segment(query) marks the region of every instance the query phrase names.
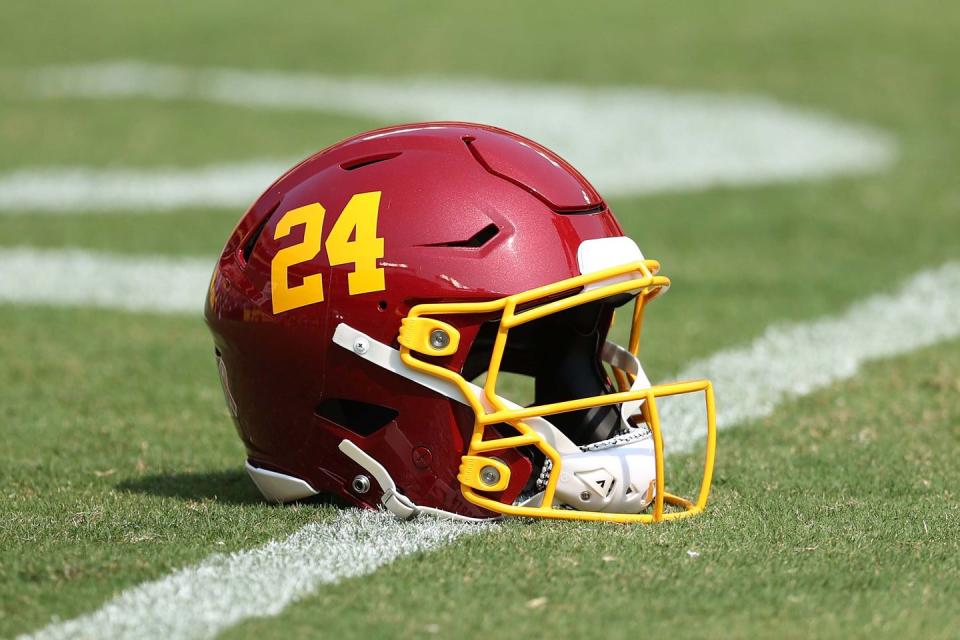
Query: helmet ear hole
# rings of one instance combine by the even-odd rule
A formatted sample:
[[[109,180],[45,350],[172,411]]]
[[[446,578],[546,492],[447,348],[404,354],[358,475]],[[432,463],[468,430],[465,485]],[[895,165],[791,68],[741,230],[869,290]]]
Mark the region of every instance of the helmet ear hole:
[[[342,399],[327,399],[317,405],[314,411],[315,415],[336,425],[361,436],[370,436],[395,420],[398,415],[397,411],[391,408],[379,405],[357,401]]]

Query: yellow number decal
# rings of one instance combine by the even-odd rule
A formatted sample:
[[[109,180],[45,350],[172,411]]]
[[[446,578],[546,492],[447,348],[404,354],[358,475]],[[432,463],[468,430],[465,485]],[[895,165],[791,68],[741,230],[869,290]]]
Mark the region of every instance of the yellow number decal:
[[[377,267],[377,260],[384,257],[384,239],[377,236],[377,222],[381,191],[354,194],[340,215],[329,234],[325,244],[330,266],[354,263],[354,269],[348,276],[348,287],[350,295],[381,291],[385,289],[384,269]]]
[[[322,228],[325,210],[318,202],[287,211],[277,224],[273,239],[279,239],[288,235],[293,227],[301,224],[305,225],[303,242],[278,250],[271,264],[271,280],[273,312],[275,314],[323,301],[324,295],[321,274],[305,276],[301,285],[290,287],[288,280],[288,269],[292,266],[311,260],[317,256],[322,247]]]
[[[384,239],[377,236],[377,224],[381,191],[354,194],[336,221],[327,238],[325,245],[330,265],[335,266],[350,263],[354,264],[354,270],[348,274],[348,291],[352,295],[385,290],[384,270],[377,266],[377,260],[384,256]],[[303,242],[280,249],[271,263],[271,281],[273,308],[274,314],[324,301],[322,274],[305,276],[301,285],[289,287],[288,268],[316,258],[322,247],[322,231],[325,209],[318,202],[287,211],[280,219],[274,233],[274,239],[284,238],[297,225],[305,225]]]

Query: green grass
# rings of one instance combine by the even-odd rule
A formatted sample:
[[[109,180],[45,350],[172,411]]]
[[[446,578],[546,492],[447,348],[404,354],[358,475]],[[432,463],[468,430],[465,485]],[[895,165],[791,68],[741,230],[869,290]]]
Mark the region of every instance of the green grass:
[[[29,246],[55,249],[66,248],[79,248],[128,254],[201,256],[211,259],[211,269],[227,238],[239,219],[237,212],[217,210],[195,209],[186,212],[182,210],[154,213],[121,214],[108,213],[62,214],[14,215],[4,218],[0,237],[11,246]]]
[[[38,102],[15,95],[17,84],[11,84],[0,92],[6,99],[0,112],[0,136],[4,141],[5,151],[0,158],[0,169],[40,166],[143,167],[187,167],[233,162],[249,158],[274,158],[291,164],[339,139],[375,125],[373,121],[330,114],[320,118],[311,113],[267,112],[198,103],[169,104],[126,99],[122,105],[106,100],[85,101],[66,99]]]
[[[659,380],[696,357],[752,339],[772,323],[816,318],[960,254],[960,149],[959,10],[941,3],[691,3],[654,6],[490,3],[482,11],[443,3],[336,8],[303,2],[277,7],[211,1],[183,6],[87,1],[52,5],[10,1],[1,10],[0,70],[132,58],[151,62],[315,71],[340,75],[493,77],[521,81],[641,85],[764,95],[888,129],[898,140],[901,160],[885,175],[615,200],[614,209],[648,256],[660,258],[675,287],[650,310],[644,346],[647,369]],[[510,523],[493,535],[469,538],[429,555],[406,558],[371,576],[326,589],[275,619],[248,622],[229,634],[287,638],[323,629],[331,636],[422,634],[485,636],[502,630],[533,636],[674,634],[682,637],[951,636],[960,581],[956,500],[960,345],[952,344],[873,366],[862,376],[786,406],[766,420],[723,435],[711,510],[703,518],[656,528]],[[5,305],[0,314],[0,637],[23,632],[94,609],[116,591],[222,551],[247,548],[329,515],[330,507],[273,508],[262,504],[241,469],[243,452],[224,411],[207,333],[199,319]],[[39,166],[195,166],[265,157],[294,159],[378,122],[326,113],[261,111],[188,102],[33,100],[4,83],[0,90],[0,171]],[[25,215],[0,217],[0,246],[82,247],[119,252],[214,257],[241,211],[186,210],[164,214]],[[690,480],[690,460],[674,460],[675,477]],[[540,609],[525,603],[546,596]]]
[[[19,310],[8,306],[0,309],[0,401],[4,440],[0,481],[5,496],[0,505],[0,636],[42,626],[52,614],[69,617],[84,612],[115,590],[200,559],[212,552],[245,548],[288,533],[318,516],[313,508],[278,509],[264,504],[240,465],[242,445],[232,436],[215,374],[211,376],[210,346],[200,320],[126,317],[123,323],[101,313],[72,310]]]
[[[275,619],[250,621],[225,636],[247,638],[269,636],[279,629],[295,637],[319,628],[332,637],[418,636],[434,624],[439,637],[489,637],[509,628],[511,637],[769,637],[802,638],[899,637],[952,638],[960,621],[956,603],[960,593],[960,507],[956,500],[960,471],[954,461],[960,441],[960,342],[873,366],[856,379],[788,405],[765,420],[722,435],[720,469],[709,516],[659,527],[511,522],[496,534],[462,538],[457,544],[426,556],[403,559],[376,574],[326,589]],[[690,480],[690,468],[680,464],[670,479]],[[910,394],[903,395],[903,379],[917,380]],[[532,600],[546,598],[544,606],[532,608]],[[931,371],[930,360],[942,363]]]

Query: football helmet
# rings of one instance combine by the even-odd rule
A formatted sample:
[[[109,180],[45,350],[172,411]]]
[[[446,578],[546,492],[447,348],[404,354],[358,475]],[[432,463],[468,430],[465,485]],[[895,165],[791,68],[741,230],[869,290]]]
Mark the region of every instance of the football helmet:
[[[494,127],[462,123],[426,123],[386,128],[357,135],[315,154],[285,173],[251,206],[231,234],[214,271],[205,308],[228,408],[247,451],[246,470],[267,499],[284,502],[330,493],[362,507],[382,506],[403,519],[424,512],[462,519],[485,519],[506,515],[618,522],[654,522],[690,516],[704,510],[710,488],[716,443],[713,389],[707,380],[651,385],[637,357],[644,309],[671,284],[623,231],[606,203],[586,179],[556,154],[528,139]],[[706,412],[706,454],[698,495],[689,499],[666,492],[658,398],[702,393]],[[533,402],[521,407],[502,388],[503,371],[533,378]],[[630,314],[631,330],[627,347],[606,339],[618,307]]]

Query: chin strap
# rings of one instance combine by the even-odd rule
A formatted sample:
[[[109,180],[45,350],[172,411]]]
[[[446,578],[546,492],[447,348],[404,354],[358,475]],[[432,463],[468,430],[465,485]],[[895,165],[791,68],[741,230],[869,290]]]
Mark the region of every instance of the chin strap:
[[[403,520],[409,520],[421,513],[459,521],[480,523],[495,520],[499,518],[474,518],[435,508],[418,506],[400,492],[392,478],[385,468],[375,459],[349,440],[344,439],[338,446],[339,450],[367,471],[377,481],[383,492],[381,503],[385,509],[395,516]]]
[[[601,352],[601,359],[612,366],[625,372],[635,378],[629,391],[651,388],[651,384],[638,358],[627,349],[611,341],[606,341]],[[644,400],[640,399],[622,403],[620,408],[621,420],[621,432],[630,432],[632,428],[629,418],[639,412]]]

